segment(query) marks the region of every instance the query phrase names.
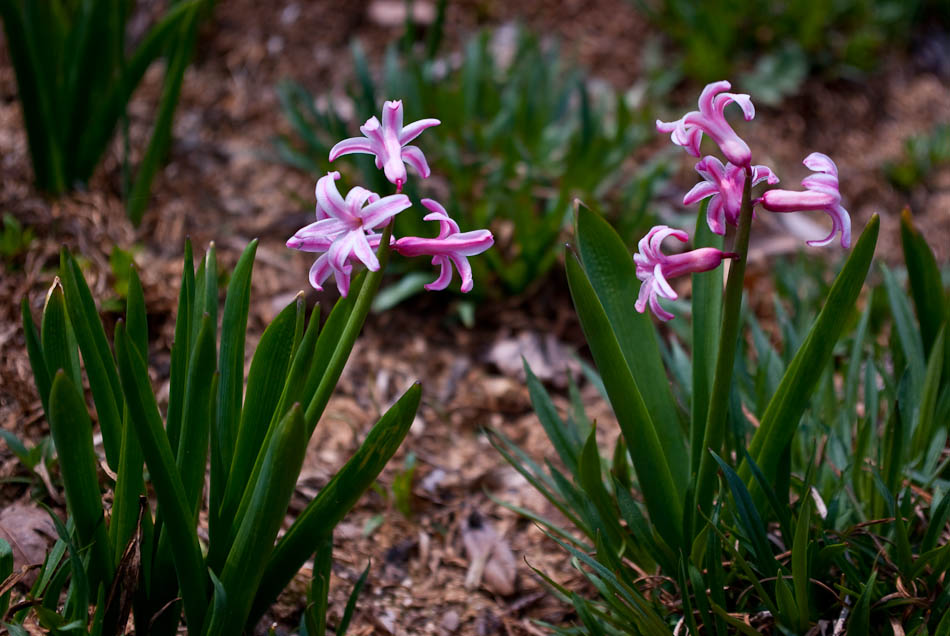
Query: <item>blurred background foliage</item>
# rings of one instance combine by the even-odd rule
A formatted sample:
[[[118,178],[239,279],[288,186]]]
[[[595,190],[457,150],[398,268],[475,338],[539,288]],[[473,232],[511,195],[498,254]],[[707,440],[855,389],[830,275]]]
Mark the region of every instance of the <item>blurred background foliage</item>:
[[[675,65],[685,77],[700,84],[727,78],[738,78],[738,87],[746,92],[753,86],[758,102],[777,105],[784,97],[797,94],[808,74],[819,74],[832,79],[842,78],[859,79],[876,70],[887,51],[909,47],[918,31],[937,25],[950,26],[950,4],[942,0],[794,0],[785,2],[721,0],[694,2],[687,0],[630,0],[662,32],[674,55]]]

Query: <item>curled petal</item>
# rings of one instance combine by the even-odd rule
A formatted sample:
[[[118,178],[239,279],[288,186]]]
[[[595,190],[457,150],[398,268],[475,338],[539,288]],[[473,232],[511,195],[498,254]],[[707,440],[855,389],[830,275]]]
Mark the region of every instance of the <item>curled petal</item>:
[[[329,155],[329,161],[333,161],[340,156],[353,153],[370,154],[375,154],[375,148],[371,140],[364,137],[355,137],[340,141],[331,148]]]
[[[409,124],[403,128],[399,138],[400,143],[403,145],[407,144],[421,134],[427,128],[440,125],[440,120],[432,118],[426,118]]]
[[[716,184],[708,181],[704,181],[697,184],[683,197],[683,205],[691,205],[701,200],[718,193],[719,189]]]
[[[423,153],[418,147],[411,145],[407,145],[402,148],[402,159],[411,166],[424,178],[428,178],[431,173],[425,157]]]
[[[334,182],[340,178],[340,172],[333,171],[318,180],[316,188],[316,193],[318,205],[327,215],[342,221],[350,220],[350,215],[347,210],[344,199],[339,193]]]
[[[452,277],[452,269],[448,256],[434,256],[431,264],[440,266],[440,273],[436,280],[428,284],[424,285],[425,289],[432,291],[439,291],[447,288],[451,281]]]

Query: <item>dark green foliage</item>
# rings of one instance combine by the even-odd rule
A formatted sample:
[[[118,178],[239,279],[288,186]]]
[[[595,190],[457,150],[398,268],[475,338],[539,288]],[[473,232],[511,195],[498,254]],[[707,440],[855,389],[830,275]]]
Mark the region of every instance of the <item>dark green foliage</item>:
[[[133,3],[123,0],[1,0],[0,6],[9,52],[14,67],[37,187],[56,195],[88,182],[120,123],[126,121],[126,105],[150,65],[163,57],[167,62],[163,90],[152,135],[133,182],[128,187],[128,214],[137,225],[148,201],[151,182],[168,149],[173,116],[185,70],[191,60],[198,22],[209,12],[214,0],[173,0],[170,7],[128,55],[125,33]]]
[[[749,311],[742,316],[749,336],[739,340],[732,398],[738,419],[722,454],[712,455],[720,474],[710,511],[698,510],[696,523],[681,545],[674,544],[652,493],[665,478],[658,470],[643,471],[645,451],[663,455],[642,433],[632,433],[615,394],[620,378],[643,391],[644,381],[619,372],[622,354],[605,355],[608,345],[621,351],[619,324],[631,318],[623,311],[588,330],[588,322],[609,303],[585,291],[581,281],[600,286],[609,302],[634,302],[622,281],[607,285],[610,278],[587,257],[568,271],[574,302],[623,433],[614,449],[598,449],[590,432],[585,445],[577,427],[586,417],[575,398],[565,420],[538,379],[528,369],[528,386],[533,405],[558,457],[542,467],[498,432],[492,435],[496,449],[573,523],[573,530],[523,510],[569,553],[596,593],[567,590],[542,575],[554,594],[575,606],[575,625],[553,629],[558,634],[670,634],[678,623],[694,632],[716,634],[767,632],[804,635],[841,619],[851,634],[891,635],[890,621],[898,620],[908,634],[944,633],[950,626],[944,617],[950,603],[945,574],[950,563],[950,473],[945,451],[950,429],[950,377],[945,373],[947,296],[929,248],[908,214],[903,215],[903,238],[910,293],[892,272],[861,300],[861,289],[876,243],[877,219],[868,224],[830,288],[821,278],[828,265],[802,258],[775,265],[776,313],[768,331]],[[679,337],[693,337],[693,360],[664,352],[664,362],[687,367],[670,371],[674,394],[690,402],[708,385],[690,365],[701,364],[707,372],[715,349],[701,331],[679,330]],[[578,241],[607,262],[614,242],[601,224],[579,212]],[[705,311],[695,295],[702,279],[694,280],[694,313]],[[692,474],[684,496],[691,501],[696,479]],[[633,459],[636,480],[628,477],[627,454]],[[714,296],[722,282],[720,277],[706,290]],[[646,332],[638,340],[642,348],[654,334]],[[681,346],[658,341],[662,351]],[[675,427],[685,442],[690,431]]]
[[[47,630],[97,636],[124,633],[124,617],[131,613],[139,633],[175,634],[183,616],[190,634],[225,635],[253,629],[255,621],[315,550],[325,548],[333,529],[373,482],[404,439],[419,404],[421,389],[416,384],[381,418],[352,458],[319,494],[279,542],[275,539],[287,512],[308,443],[367,314],[382,271],[354,279],[350,297],[339,301],[318,339],[319,313],[315,311],[306,330],[303,297],[299,294],[265,330],[252,361],[245,395],[244,346],[255,242],[250,243],[232,275],[224,307],[219,347],[216,321],[219,290],[213,246],[195,271],[188,244],[172,359],[168,415],[162,418],[148,371],[149,336],[143,290],[135,269],[128,271],[126,315],[115,327],[113,355],[89,289],[72,255],[63,250],[60,273],[47,298],[38,334],[26,302],[22,308],[30,357],[59,457],[69,516],[37,582],[7,629],[15,634],[31,610]],[[104,515],[102,502],[104,481],[98,475],[92,425],[82,391],[79,350],[92,391],[108,463],[116,473],[110,518]],[[198,523],[208,463],[212,466],[211,523],[206,555],[199,542]],[[32,466],[43,457],[5,434],[6,441]],[[326,589],[321,588],[316,621],[325,626]],[[348,606],[346,622],[351,617],[359,583]],[[144,496],[154,491],[157,508]],[[7,563],[0,545],[0,569]],[[387,248],[378,255],[385,264]]]
[[[818,72],[834,77],[857,78],[875,69],[884,51],[911,42],[914,29],[935,22],[950,25],[950,12],[941,0],[834,0],[796,0],[792,2],[717,0],[702,2],[687,0],[634,0],[633,4],[675,45],[675,64],[687,77],[701,83],[739,78],[739,88],[746,90],[753,86],[761,103],[776,104],[784,97],[797,94],[809,73]],[[753,67],[749,60],[758,60]]]

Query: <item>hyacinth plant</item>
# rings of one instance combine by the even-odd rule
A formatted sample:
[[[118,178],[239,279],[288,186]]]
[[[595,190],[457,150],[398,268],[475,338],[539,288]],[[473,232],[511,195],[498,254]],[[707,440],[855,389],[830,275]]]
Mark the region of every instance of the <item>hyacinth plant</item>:
[[[288,240],[289,247],[320,253],[309,279],[318,290],[332,273],[342,296],[321,326],[319,306],[308,317],[302,292],[264,330],[245,378],[245,340],[256,239],[245,249],[230,278],[218,332],[218,272],[213,244],[195,270],[190,242],[186,246],[171,362],[167,411],[162,415],[148,372],[149,341],[143,289],[133,267],[126,314],[115,326],[112,348],[76,259],[64,248],[59,273],[46,298],[38,332],[25,299],[22,311],[29,357],[58,456],[69,516],[65,523],[53,516],[60,535],[29,593],[6,610],[0,620],[11,634],[25,634],[29,622],[57,634],[125,634],[130,615],[138,634],[176,634],[183,620],[189,634],[229,635],[252,631],[263,613],[309,558],[314,557],[314,577],[302,628],[312,636],[327,633],[327,598],[334,528],[373,482],[405,437],[419,405],[421,386],[412,385],[373,426],[359,448],[278,539],[307,448],[367,315],[392,250],[408,256],[429,255],[442,271],[430,289],[447,288],[456,267],[465,292],[473,287],[467,257],[485,251],[493,242],[487,229],[463,233],[435,200],[421,201],[439,227],[436,237],[391,237],[392,218],[413,205],[403,193],[382,197],[357,185],[343,199],[336,189],[337,173],[330,173],[317,183],[317,220]],[[372,142],[342,141],[339,152],[373,152],[398,190],[406,178],[403,160],[416,168],[427,165],[421,154],[402,144],[436,120],[401,126],[402,104],[386,101],[380,137],[376,117],[363,126]],[[83,366],[95,407],[105,457],[97,454],[83,390]],[[344,634],[365,571],[335,632]],[[0,567],[8,562],[0,545]],[[369,272],[353,274],[362,263]]]
[[[606,397],[614,410],[621,433],[611,458],[601,458],[595,432],[575,389],[566,419],[526,365],[531,400],[560,461],[540,466],[500,433],[491,434],[497,449],[575,525],[575,533],[528,511],[571,556],[598,594],[593,600],[539,573],[577,611],[577,625],[553,630],[565,634],[758,634],[950,634],[950,589],[944,576],[950,565],[950,469],[946,445],[950,428],[950,351],[946,331],[948,296],[931,250],[905,211],[902,236],[913,305],[890,270],[883,270],[884,286],[862,294],[876,244],[879,221],[874,215],[852,247],[850,217],[841,204],[836,166],[828,156],[813,152],[803,162],[814,173],[803,180],[804,190],[771,189],[754,196],[752,187],[779,182],[771,168],[752,164],[752,152],[726,119],[724,107],[737,102],[747,121],[755,116],[750,96],[728,93],[728,82],[715,82],[704,89],[698,110],[656,128],[700,160],[696,167],[703,180],[685,195],[684,204],[700,203],[692,249],[673,254],[667,238],[689,241],[687,231],[657,225],[642,239],[632,260],[619,235],[593,211],[577,206],[575,244],[567,259],[567,282]],[[758,214],[820,211],[831,217],[831,234],[808,245],[851,248],[824,298],[801,299],[807,279],[775,271],[784,302],[775,301],[778,347],[741,300],[755,209]],[[667,303],[678,296],[672,279],[691,273],[692,325],[682,326]],[[700,153],[703,135],[716,142],[726,161]],[[674,328],[671,340],[659,338],[650,314]],[[726,233],[731,235],[730,251],[722,250]],[[724,291],[722,262],[729,262]]]

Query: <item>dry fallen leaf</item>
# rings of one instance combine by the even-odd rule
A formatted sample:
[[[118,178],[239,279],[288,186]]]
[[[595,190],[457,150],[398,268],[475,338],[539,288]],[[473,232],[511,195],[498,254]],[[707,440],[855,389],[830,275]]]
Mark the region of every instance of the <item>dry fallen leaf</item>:
[[[43,562],[50,544],[57,537],[55,527],[47,512],[37,506],[27,503],[17,502],[3,508],[0,512],[0,537],[8,542],[12,548],[14,560],[14,570]],[[23,579],[30,585],[35,576],[35,571]]]
[[[467,589],[473,589],[484,583],[487,590],[504,597],[513,594],[515,590],[515,575],[516,571],[515,558],[506,540],[496,532],[488,520],[476,511],[473,511],[463,523],[462,536],[466,554],[469,560],[469,567],[466,574],[465,585]]]

